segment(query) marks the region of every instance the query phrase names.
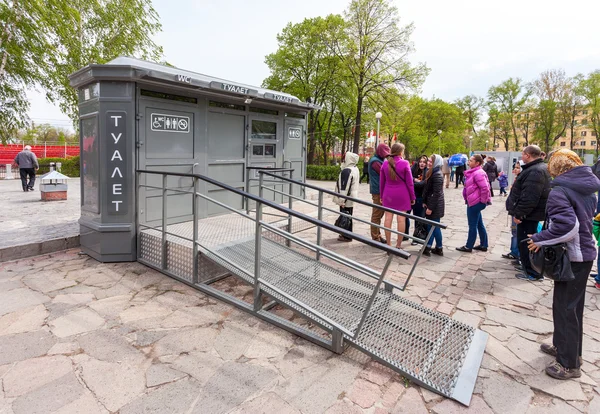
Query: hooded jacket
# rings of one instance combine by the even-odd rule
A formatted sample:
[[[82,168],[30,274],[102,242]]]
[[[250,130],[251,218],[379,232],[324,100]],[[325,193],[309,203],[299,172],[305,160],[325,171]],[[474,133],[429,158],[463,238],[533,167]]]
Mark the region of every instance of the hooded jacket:
[[[541,158],[539,158],[523,165],[521,171],[512,187],[511,191],[506,201],[506,207],[508,214],[520,220],[542,221],[545,217],[546,205],[550,188],[550,176],[546,166]]]
[[[376,153],[370,159],[368,165],[368,169],[370,190],[370,194],[376,195],[380,195],[380,174],[382,165],[387,156],[390,154],[390,147],[386,144],[379,144],[376,149]]]
[[[556,177],[550,185],[552,189],[547,200],[547,212],[548,228],[531,236],[532,240],[539,246],[550,245],[566,242],[570,261],[575,262],[586,262],[596,260],[596,248],[592,232],[592,222],[597,204],[597,199],[594,193],[600,190],[600,181],[588,166],[578,166]]]
[[[443,187],[444,183],[444,178],[441,169],[443,163],[441,156],[437,155],[435,162],[432,166],[432,173],[426,181],[425,188],[423,192],[423,202],[432,213],[425,218],[434,219],[443,218],[445,211],[445,204]]]
[[[360,173],[357,164],[359,160],[359,156],[356,154],[348,151],[345,155],[345,160],[342,166],[342,170],[339,175],[336,185],[336,192],[348,196],[355,198],[358,198],[358,192],[360,177]],[[354,203],[344,198],[334,196],[333,201],[337,204],[348,208],[352,208]]]
[[[483,169],[486,173],[488,178],[488,181],[491,182],[495,181],[498,176],[498,171],[497,166],[495,162],[491,160],[490,160],[483,165]]]
[[[464,171],[465,183],[463,191],[463,196],[469,207],[471,207],[480,203],[488,204],[490,200],[490,185],[486,174],[480,166]]]

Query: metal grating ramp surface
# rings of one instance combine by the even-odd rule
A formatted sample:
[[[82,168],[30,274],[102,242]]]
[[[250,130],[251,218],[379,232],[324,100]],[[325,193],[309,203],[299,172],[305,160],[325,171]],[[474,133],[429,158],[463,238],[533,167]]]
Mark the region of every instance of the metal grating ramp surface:
[[[487,334],[380,288],[377,293],[373,306],[357,338],[346,334],[345,339],[357,348],[422,386],[467,405],[470,401],[487,339]],[[261,279],[354,334],[366,308],[374,286],[374,279],[365,280],[351,275],[267,238],[265,231],[261,243]],[[199,227],[199,241],[202,246],[202,257],[221,266],[250,284],[254,283],[255,240],[251,226],[222,226],[222,222],[211,220]],[[327,329],[332,331],[331,323],[297,304],[264,284],[261,290],[277,301]],[[184,231],[176,227],[168,229],[177,235],[167,234],[168,251],[166,256],[169,264],[171,251],[179,256],[191,257],[191,242],[180,237]],[[142,256],[155,257],[160,250],[160,231],[148,229],[142,232],[144,240]],[[228,227],[232,232],[222,230]]]

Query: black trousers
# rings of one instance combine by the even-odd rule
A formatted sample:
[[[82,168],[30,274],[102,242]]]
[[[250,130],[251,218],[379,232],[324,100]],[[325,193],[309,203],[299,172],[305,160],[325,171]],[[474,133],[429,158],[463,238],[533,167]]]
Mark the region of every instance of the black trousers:
[[[23,190],[28,192],[28,188],[33,188],[35,183],[35,176],[36,176],[34,168],[20,168],[20,176],[22,184]],[[27,180],[28,176],[29,178],[29,183]]]
[[[456,176],[456,184],[455,188],[458,188],[459,183],[464,185],[464,174],[462,173],[457,173]]]
[[[554,325],[553,344],[557,349],[557,360],[563,367],[571,369],[580,367],[578,357],[582,355],[583,325],[583,320],[586,286],[588,277],[592,268],[593,261],[587,262],[571,262],[571,266],[576,279],[570,282],[554,282],[553,307],[553,319]]]
[[[366,178],[366,183],[369,183],[369,175],[367,171],[365,170],[363,170],[363,174],[361,176],[359,180],[359,182],[360,184],[365,176]]]
[[[530,220],[524,220],[519,224],[517,224],[517,241],[519,249],[520,255],[520,260],[525,272],[529,275],[536,277],[540,276],[536,271],[532,269],[529,259],[529,252],[527,243],[521,243],[521,241],[527,238],[529,234],[533,234],[537,233],[538,226],[539,222]]]
[[[490,192],[492,197],[494,197],[494,193],[492,185],[493,182],[491,181],[489,181],[490,187]]]

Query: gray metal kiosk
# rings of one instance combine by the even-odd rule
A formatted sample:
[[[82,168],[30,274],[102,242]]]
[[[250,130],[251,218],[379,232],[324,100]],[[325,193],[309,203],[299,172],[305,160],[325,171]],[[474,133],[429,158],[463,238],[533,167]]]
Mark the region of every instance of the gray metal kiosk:
[[[306,115],[313,107],[288,94],[246,85],[175,68],[126,57],[120,57],[104,65],[89,65],[70,76],[71,85],[78,90],[80,118],[81,172],[81,198],[80,243],[83,251],[101,262],[136,261],[136,220],[151,224],[160,220],[162,194],[148,190],[136,197],[136,169],[202,174],[236,188],[252,192],[252,188],[246,188],[248,167],[286,167],[294,170],[294,180],[305,181]],[[170,220],[189,220],[190,194],[169,196]],[[202,188],[216,199],[242,208],[242,200],[231,200],[232,195],[217,188]],[[210,203],[199,207],[200,218],[220,214],[220,210]]]

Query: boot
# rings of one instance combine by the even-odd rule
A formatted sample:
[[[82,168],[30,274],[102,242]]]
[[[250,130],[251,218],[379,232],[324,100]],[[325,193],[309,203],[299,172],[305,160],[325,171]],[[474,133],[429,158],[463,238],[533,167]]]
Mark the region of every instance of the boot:
[[[424,249],[422,254],[425,256],[431,256],[431,247],[425,247],[425,249]]]
[[[443,247],[437,247],[433,249],[432,248],[431,252],[436,255],[441,256],[443,256]]]

